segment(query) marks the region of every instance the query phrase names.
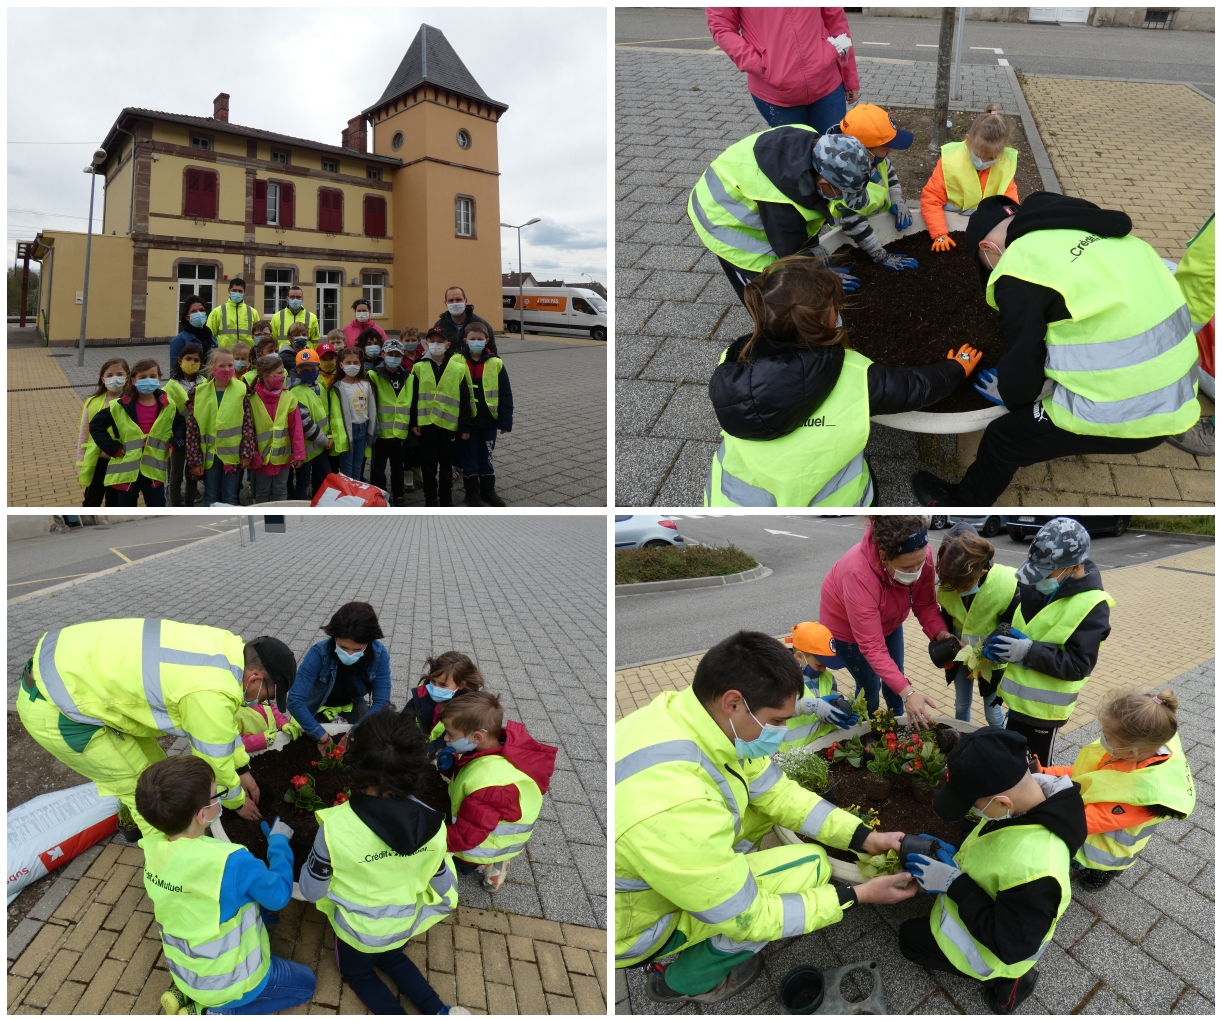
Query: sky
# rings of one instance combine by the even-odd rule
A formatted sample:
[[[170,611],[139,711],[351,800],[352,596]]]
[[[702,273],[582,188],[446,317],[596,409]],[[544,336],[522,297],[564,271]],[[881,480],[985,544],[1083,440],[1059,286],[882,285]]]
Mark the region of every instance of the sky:
[[[607,17],[606,8],[412,8],[359,9],[290,7],[257,9],[138,8],[8,9],[8,122],[7,233],[10,264],[17,240],[32,240],[39,229],[86,230],[90,187],[82,170],[124,106],[210,117],[217,93],[230,93],[230,122],[339,146],[347,121],[378,100],[423,22],[440,29],[489,97],[509,105],[498,126],[502,221],[517,224],[538,216],[542,222],[522,230],[522,267],[539,278],[607,281]],[[517,270],[517,232],[502,228],[502,271]],[[98,182],[94,230],[101,229],[102,187]]]

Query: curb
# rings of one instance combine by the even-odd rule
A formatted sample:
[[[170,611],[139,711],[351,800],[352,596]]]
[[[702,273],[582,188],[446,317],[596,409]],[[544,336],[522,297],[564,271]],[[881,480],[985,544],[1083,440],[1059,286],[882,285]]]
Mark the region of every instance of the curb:
[[[615,597],[647,594],[647,593],[723,586],[747,582],[772,575],[772,569],[757,564],[755,568],[746,571],[724,576],[707,576],[692,578],[630,584],[615,585]]]
[[[1045,191],[1064,194],[1051,163],[1034,119],[1013,67],[1007,65],[1005,69],[1014,97],[1019,109],[1024,131],[1039,173]]]

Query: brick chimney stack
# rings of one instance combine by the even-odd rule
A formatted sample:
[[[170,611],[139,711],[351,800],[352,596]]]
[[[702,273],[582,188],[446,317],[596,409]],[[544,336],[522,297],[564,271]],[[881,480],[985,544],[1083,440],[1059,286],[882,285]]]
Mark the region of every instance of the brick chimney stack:
[[[363,114],[348,120],[348,125],[342,134],[341,147],[351,149],[362,153],[367,152],[367,135],[366,122]]]
[[[226,93],[220,93],[214,100],[214,108],[213,119],[226,122],[229,122],[229,102],[230,96]]]

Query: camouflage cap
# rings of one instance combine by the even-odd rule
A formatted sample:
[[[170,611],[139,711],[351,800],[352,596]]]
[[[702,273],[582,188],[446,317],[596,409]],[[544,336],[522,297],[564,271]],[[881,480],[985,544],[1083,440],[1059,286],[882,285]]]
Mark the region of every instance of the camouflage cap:
[[[1030,546],[1027,558],[1017,571],[1019,583],[1032,584],[1048,576],[1052,571],[1081,564],[1088,558],[1090,549],[1090,535],[1082,524],[1072,518],[1056,517],[1041,528]]]
[[[868,202],[867,184],[873,171],[871,156],[861,142],[852,136],[841,134],[823,134],[815,143],[812,154],[812,162],[816,172],[844,194],[840,197],[850,209],[864,208]]]

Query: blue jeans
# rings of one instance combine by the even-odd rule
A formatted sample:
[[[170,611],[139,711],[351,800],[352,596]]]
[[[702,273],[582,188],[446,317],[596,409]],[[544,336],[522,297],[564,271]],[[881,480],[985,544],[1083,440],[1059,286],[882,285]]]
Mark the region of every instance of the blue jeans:
[[[972,697],[976,684],[969,676],[969,668],[964,664],[959,664],[954,678],[955,690],[955,718],[965,722],[970,721]],[[984,698],[984,715],[987,726],[1004,727],[1004,705],[1000,697],[996,692]]]
[[[871,666],[857,645],[837,639],[836,650],[856,682],[854,699],[865,689],[869,711],[872,715],[878,707],[880,685],[883,691],[887,706],[898,716],[904,712],[903,700],[888,687],[883,685],[880,677]],[[886,649],[902,673],[904,663],[904,646],[902,624],[885,638]]]
[[[844,86],[840,84],[836,89],[809,105],[793,107],[782,107],[767,103],[753,96],[754,103],[770,127],[775,127],[793,124],[803,124],[814,128],[821,133],[838,124],[844,117],[847,111],[847,105]]]
[[[472,427],[467,440],[458,439],[457,444],[458,461],[463,473],[464,478],[495,475],[492,459],[498,433],[497,428],[493,427]]]
[[[114,500],[113,506],[124,507],[136,507],[139,497],[143,495],[146,507],[166,507],[166,488],[164,484],[155,486],[152,480],[140,474],[127,492],[111,488],[107,490],[108,500]]]
[[[203,506],[207,507],[218,502],[237,506],[238,502],[239,472],[226,473],[224,464],[220,458],[214,458],[211,468],[206,469],[203,478],[204,487]]]
[[[246,1004],[208,1008],[208,1014],[238,1014],[249,1015],[268,1014],[288,1009],[309,1001],[315,990],[316,978],[313,972],[305,965],[277,957],[272,956],[266,984],[257,996]]]
[[[339,473],[347,476],[352,479],[361,480],[363,472],[368,423],[352,424],[349,450],[339,455]]]

